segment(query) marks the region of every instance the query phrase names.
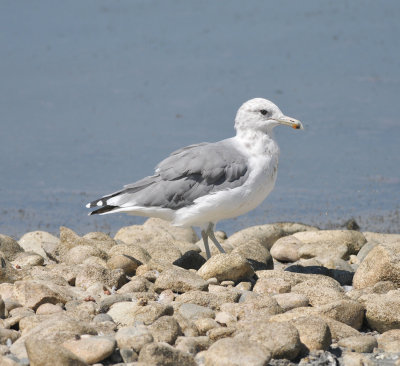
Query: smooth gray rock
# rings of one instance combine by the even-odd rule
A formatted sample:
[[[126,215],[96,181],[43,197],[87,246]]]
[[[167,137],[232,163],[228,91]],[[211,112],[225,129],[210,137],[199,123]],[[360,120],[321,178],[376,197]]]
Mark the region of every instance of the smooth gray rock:
[[[170,346],[169,344],[160,342],[154,342],[146,345],[141,349],[138,360],[140,362],[147,365],[170,366],[174,365],[185,366],[196,366],[196,363],[192,355],[186,352],[183,352]]]
[[[198,290],[202,291],[208,289],[208,284],[203,278],[196,274],[182,268],[174,266],[162,272],[159,276],[155,282],[155,291],[160,292],[167,289],[171,289],[173,292],[182,293],[187,292],[193,290]]]
[[[182,332],[178,322],[173,316],[162,316],[152,323],[148,328],[151,333],[153,337],[155,342],[164,342],[173,345],[175,342],[178,336],[182,335]]]
[[[149,329],[143,324],[138,323],[133,326],[120,328],[117,332],[115,336],[118,346],[121,349],[127,348],[128,349],[133,349],[137,354],[141,350],[143,346],[149,343],[152,343],[154,339]]]

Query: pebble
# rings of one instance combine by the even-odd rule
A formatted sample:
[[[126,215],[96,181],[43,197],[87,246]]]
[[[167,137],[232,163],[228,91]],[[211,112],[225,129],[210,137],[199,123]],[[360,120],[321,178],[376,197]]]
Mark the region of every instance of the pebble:
[[[81,338],[77,340],[69,340],[62,343],[62,346],[70,351],[78,357],[85,361],[86,363],[91,364],[99,362],[105,359],[111,355],[116,347],[116,343],[114,339],[110,337],[90,336],[81,336]]]
[[[156,218],[143,224],[122,229],[115,239],[104,233],[89,233],[81,237],[68,228],[60,228],[60,239],[45,232],[30,232],[18,242],[4,235],[0,236],[0,365],[51,365],[55,364],[136,365],[242,365],[306,365],[313,362],[355,364],[397,360],[391,358],[400,347],[400,302],[398,252],[400,235],[355,232],[350,230],[319,230],[305,225],[285,223],[250,227],[232,235],[219,237],[229,254],[216,253],[207,261],[197,245],[198,238],[192,229],[179,229]],[[367,324],[374,333],[366,333],[362,326]],[[341,356],[334,349],[340,347]]]

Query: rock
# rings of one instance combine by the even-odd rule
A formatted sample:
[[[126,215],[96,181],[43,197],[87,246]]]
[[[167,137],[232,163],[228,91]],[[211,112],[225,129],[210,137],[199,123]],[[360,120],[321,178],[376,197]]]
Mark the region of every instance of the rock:
[[[198,271],[198,273],[202,278],[206,280],[210,278],[215,277],[220,281],[227,280],[231,280],[235,281],[242,280],[250,278],[255,274],[249,262],[243,258],[238,254],[217,254],[209,259]]]
[[[212,343],[208,336],[199,336],[197,337],[178,337],[175,343],[175,348],[183,352],[186,352],[191,354],[194,355],[201,351],[208,349],[211,345]]]
[[[196,251],[194,250],[190,250],[186,252],[185,252],[181,257],[172,263],[176,266],[177,266],[181,267],[185,269],[193,269],[198,270],[206,261],[206,259],[200,254]]]
[[[343,289],[338,282],[328,277],[324,276],[320,276],[313,278],[309,279],[297,284],[291,288],[292,292],[302,294],[306,296],[309,300],[310,304],[313,306],[328,304],[334,301],[342,299],[347,299]]]
[[[20,268],[38,266],[42,266],[44,263],[44,258],[38,254],[33,252],[21,252],[16,255],[16,256],[12,264],[17,267],[19,266]]]
[[[170,234],[175,240],[180,241],[192,243],[196,243],[199,239],[195,231],[191,228],[185,228],[174,226],[167,221],[156,218],[149,218],[143,225],[144,228],[153,231],[153,232],[166,233]]]
[[[32,338],[27,340],[25,343],[28,356],[31,366],[52,366],[56,365],[75,366],[83,366],[88,364],[73,353],[63,347],[53,343],[49,342],[45,342],[38,339]]]
[[[117,269],[122,269],[125,274],[128,275],[133,275],[135,272],[137,268],[141,263],[141,262],[130,256],[128,256],[123,254],[119,254],[111,257],[107,262],[107,267],[112,270]]]
[[[253,226],[239,231],[234,234],[227,239],[224,244],[233,246],[235,248],[254,239],[267,249],[270,250],[275,241],[284,235],[282,229],[274,225],[270,224],[265,225]]]
[[[200,318],[196,320],[195,319],[194,323],[197,328],[200,335],[206,335],[208,331],[215,328],[219,328],[220,326],[214,319],[210,318]]]
[[[103,251],[108,253],[108,251],[112,249],[117,244],[115,240],[113,240],[110,236],[105,233],[101,232],[90,232],[81,237],[84,239],[88,239],[94,245],[99,249]]]
[[[6,309],[4,299],[3,301],[1,294],[0,296],[0,319],[5,317],[6,313]]]
[[[274,244],[271,249],[271,253],[272,257],[279,261],[286,262],[294,262],[300,259],[299,252],[300,248],[304,243],[292,235],[288,235],[290,236],[283,237],[277,240]]]
[[[126,349],[120,349],[119,351],[122,359],[125,364],[130,363],[132,363],[138,360],[138,355],[134,350],[125,348]]]
[[[260,344],[252,342],[244,337],[236,337],[234,338],[225,338],[219,340],[212,345],[204,355],[205,366],[239,366],[243,365],[250,366],[260,366],[267,365],[271,358],[271,354],[267,348]]]
[[[298,307],[306,307],[310,304],[309,303],[308,297],[303,294],[293,293],[278,293],[280,294],[273,295],[273,297],[277,302],[284,312],[285,312]]]
[[[123,294],[135,292],[146,292],[150,290],[152,291],[154,287],[153,283],[149,281],[145,278],[141,276],[134,276],[129,282],[124,285],[118,290],[117,291],[118,294]]]
[[[188,319],[195,320],[195,319],[208,318],[215,318],[215,312],[211,309],[207,307],[198,305],[191,303],[182,303],[177,307],[177,311],[183,316]]]
[[[301,312],[303,311],[290,312],[290,311],[285,313],[272,316],[268,319],[272,322],[293,321],[300,318],[312,316],[314,319],[318,319],[322,323],[327,323],[333,340],[338,340],[347,337],[361,335],[358,331],[351,327],[345,324],[323,315],[316,315],[311,312]],[[308,309],[306,308],[298,308],[301,309]]]
[[[160,292],[166,289],[170,289],[174,292],[181,293],[187,292],[193,290],[198,290],[202,291],[208,289],[208,284],[203,278],[196,274],[182,268],[174,266],[162,272],[155,282],[155,291]]]
[[[368,241],[360,250],[357,254],[357,257],[356,255],[358,265],[363,261],[368,254],[374,247],[378,245],[378,243],[374,241]]]
[[[378,345],[379,348],[386,352],[390,352],[394,353],[399,352],[400,348],[400,329],[393,329],[388,331],[387,331],[377,337]]]
[[[373,366],[378,365],[370,359],[367,355],[355,352],[344,353],[342,360],[342,362],[344,366],[361,366],[359,365],[366,366]]]
[[[19,358],[26,358],[27,356],[25,346],[27,340],[34,339],[39,342],[40,345],[45,347],[46,342],[60,344],[69,339],[74,339],[76,335],[89,334],[95,335],[97,332],[94,327],[88,323],[74,320],[66,316],[58,315],[58,318],[51,317],[47,320],[43,321],[33,328],[26,332],[10,347],[10,351]]]
[[[142,306],[132,302],[119,302],[112,305],[108,313],[113,319],[113,321],[120,325],[125,326],[131,326],[135,324],[135,322],[140,321],[144,322],[146,324],[151,324],[160,317],[166,315],[172,315],[173,309],[170,305],[166,305],[155,302]]]
[[[70,249],[66,254],[63,259],[66,264],[71,266],[83,263],[86,259],[92,256],[102,258],[100,259],[107,260],[107,254],[103,251],[94,246],[88,245],[77,245]]]
[[[4,254],[0,251],[0,284],[4,283],[12,283],[17,280],[22,279],[23,275],[22,271],[15,269],[11,263],[7,260]]]
[[[202,306],[208,307],[214,310],[219,308],[222,304],[230,302],[236,302],[241,294],[232,291],[228,291],[219,293],[212,293],[200,291],[190,291],[178,296],[175,300],[177,302],[186,303],[190,303]]]
[[[178,336],[182,335],[181,329],[178,323],[174,317],[170,316],[163,316],[158,318],[154,323],[150,325],[148,329],[149,329],[153,337],[155,342],[164,342],[173,345],[175,342]]]
[[[366,353],[371,353],[378,344],[376,338],[370,335],[360,335],[358,336],[354,336],[341,339],[338,343],[339,346],[345,348],[349,351],[353,352]]]
[[[310,317],[300,317],[292,321],[299,333],[301,343],[305,346],[306,354],[310,351],[321,350],[327,350],[331,344],[332,340],[331,337],[331,333],[328,324],[320,318]]]
[[[251,291],[252,287],[252,283],[249,281],[243,281],[236,285],[236,289],[240,290],[241,291]]]
[[[305,258],[305,259],[317,257],[322,257],[324,256],[330,258],[339,258],[348,259],[350,255],[348,248],[345,244],[333,242],[332,240],[327,242],[321,242],[305,243],[299,248],[298,253],[300,258]]]
[[[136,352],[140,352],[144,345],[148,344],[153,342],[153,337],[149,329],[145,325],[137,323],[133,326],[129,327],[124,327],[119,329],[115,336],[119,349],[130,348]]]
[[[328,256],[339,256],[343,259],[347,259],[352,254],[357,254],[358,252],[366,242],[364,235],[357,231],[345,230],[322,230],[318,231],[313,231],[299,232],[292,235],[304,243],[304,245],[300,248],[299,253],[300,257],[309,258],[317,256],[321,257]],[[343,247],[346,247],[346,252],[340,255]]]
[[[256,284],[254,285],[253,292],[259,294],[277,294],[288,293],[291,291],[291,287],[290,283],[281,278],[266,279],[260,278],[262,279],[257,280]]]
[[[197,366],[192,355],[174,348],[168,344],[160,342],[160,343],[155,342],[150,344],[145,345],[140,352],[138,360],[146,365],[153,365],[166,366],[170,365],[191,366]]]
[[[271,269],[273,268],[272,258],[268,250],[262,245],[261,245],[259,241],[254,239],[246,242],[236,247],[230,254],[238,254],[245,259],[250,263],[254,270]]]
[[[51,303],[44,303],[37,308],[36,313],[38,315],[48,315],[63,312],[63,310],[61,306],[57,304],[58,305],[55,305]]]
[[[102,284],[111,288],[114,287],[118,288],[127,282],[126,277],[124,273],[121,269],[110,270],[102,267],[86,265],[81,265],[78,270],[75,282],[75,286],[85,289],[98,282],[102,283]]]
[[[20,336],[20,332],[17,331],[12,329],[8,329],[0,328],[0,343],[1,345],[5,345],[9,339],[13,342],[15,342]]]
[[[0,365],[5,366],[19,366],[22,365],[15,360],[10,357],[4,356],[0,353]],[[9,348],[6,346],[2,346],[7,348]]]
[[[359,266],[354,276],[353,282],[353,286],[357,289],[363,288],[371,286],[380,281],[390,281],[394,283],[398,286],[400,286],[400,264],[399,260],[400,256],[400,240],[399,242],[379,244],[372,249]]]
[[[267,322],[258,320],[258,322],[239,322],[237,327],[241,333],[251,341],[256,341],[266,347],[271,353],[273,359],[285,359],[292,360],[296,358],[301,349],[301,344],[298,332],[294,325],[288,322]]]
[[[23,251],[23,248],[19,245],[17,241],[8,236],[0,234],[0,252],[2,252],[8,261],[12,261],[16,258],[17,254]]]
[[[111,257],[117,255],[123,255],[134,258],[135,260],[141,262],[139,263],[144,264],[150,261],[151,257],[149,253],[145,249],[138,245],[132,244],[128,245],[124,244],[120,244],[113,246],[108,252],[109,256]]]
[[[86,362],[86,363],[91,364],[99,362],[110,356],[116,347],[116,343],[114,339],[110,337],[100,336],[83,336],[77,340],[69,340],[64,342],[62,346],[70,351],[78,357]]]
[[[365,302],[366,312],[365,316],[368,323],[371,328],[381,333],[388,331],[388,330],[400,328],[400,290],[390,291],[386,294],[370,294]]]
[[[235,333],[236,329],[235,327],[217,327],[219,328],[214,328],[210,330],[207,332],[207,336],[214,342],[220,339],[230,337]]]
[[[24,306],[31,308],[35,311],[41,304],[48,303],[55,304],[60,303],[64,303],[70,299],[64,294],[57,292],[50,288],[51,285],[46,283],[42,281],[36,281],[28,280],[26,281],[19,281],[15,282],[14,287],[14,295],[17,301]]]
[[[399,242],[400,240],[400,234],[387,234],[383,233],[367,232],[363,232],[363,234],[368,242],[385,243],[392,243]]]

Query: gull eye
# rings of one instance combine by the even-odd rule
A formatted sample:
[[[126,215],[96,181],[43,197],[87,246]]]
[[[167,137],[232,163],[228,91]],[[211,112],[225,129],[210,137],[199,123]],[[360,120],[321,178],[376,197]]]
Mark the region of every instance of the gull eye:
[[[263,115],[265,115],[269,112],[267,110],[263,109],[261,111],[260,109],[260,113]]]

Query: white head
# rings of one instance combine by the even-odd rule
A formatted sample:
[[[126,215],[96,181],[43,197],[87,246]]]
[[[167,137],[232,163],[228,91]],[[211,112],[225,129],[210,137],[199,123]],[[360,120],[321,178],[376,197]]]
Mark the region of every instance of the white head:
[[[287,125],[295,129],[303,129],[301,122],[293,118],[284,115],[276,105],[267,99],[259,98],[254,98],[244,103],[238,110],[235,120],[235,128],[237,132],[250,131],[259,131],[265,133],[271,132],[274,127],[278,125]]]

